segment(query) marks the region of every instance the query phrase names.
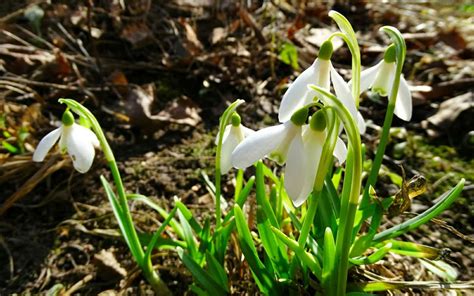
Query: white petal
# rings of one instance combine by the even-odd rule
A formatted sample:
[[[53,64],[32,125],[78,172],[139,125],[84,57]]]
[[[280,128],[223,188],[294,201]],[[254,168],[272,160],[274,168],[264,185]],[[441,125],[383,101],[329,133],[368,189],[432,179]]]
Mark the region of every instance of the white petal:
[[[305,155],[303,172],[297,177],[303,179],[300,191],[297,196],[291,196],[294,206],[297,207],[301,206],[311,193],[313,189],[314,183],[318,169],[325,138],[326,137],[324,132],[315,132],[310,129],[308,129],[304,139],[304,150],[303,154]],[[286,174],[285,176],[285,182],[286,180]],[[288,158],[288,163],[290,160]]]
[[[92,143],[95,148],[100,148],[100,143],[96,135],[91,129],[85,127],[84,132],[89,141]]]
[[[352,96],[351,92],[347,84],[344,80],[337,72],[331,64],[331,78],[336,94],[337,98],[341,101],[351,114],[354,119],[358,118],[357,117],[357,110],[356,108],[355,101]]]
[[[396,62],[388,63],[382,61],[382,63],[374,81],[371,87],[371,90],[378,93],[382,96],[390,96],[396,70]]]
[[[52,131],[45,136],[39,143],[34,152],[32,160],[36,162],[39,162],[43,161],[47,154],[54,145],[58,140],[61,135],[62,131],[62,127],[61,127]]]
[[[243,134],[244,138],[247,137],[252,134],[256,132],[255,131],[242,125],[240,125],[241,130]]]
[[[360,135],[365,134],[366,130],[366,126],[365,121],[361,113],[359,111],[357,114],[357,124],[359,129]]]
[[[360,81],[361,79],[360,87],[360,91],[361,93],[370,88],[374,82],[378,72],[383,62],[383,59],[382,61],[375,65],[361,72],[361,74]],[[349,87],[352,87],[352,79],[349,83]]]
[[[307,96],[308,92],[307,85],[316,83],[318,79],[319,65],[319,61],[317,58],[311,66],[301,73],[289,87],[285,93],[281,102],[279,110],[279,121],[284,122],[288,121],[291,117],[293,113],[303,106],[304,102],[307,100]]]
[[[70,134],[71,128],[73,126],[64,126],[63,124],[62,129],[62,131],[61,136],[58,143],[60,148],[61,153],[66,153],[67,149],[66,140],[68,137],[69,132]]]
[[[92,164],[95,154],[94,146],[90,139],[89,130],[82,126],[77,124],[73,124],[70,128],[70,130],[65,140],[67,147],[67,151],[71,158],[73,162],[74,167],[78,172],[83,173],[87,172],[90,168]]]
[[[342,140],[342,139],[338,137],[336,141],[335,150],[334,148],[333,155],[339,160],[337,161],[341,164],[346,160],[347,154],[347,150],[346,145]]]
[[[276,149],[281,142],[286,136],[286,127],[284,123],[279,125],[265,128],[253,133],[243,140],[235,149],[232,154],[232,166],[243,169],[249,167],[255,162]]]
[[[223,140],[224,142],[227,137],[230,131],[230,129],[232,125],[227,125],[224,130]],[[215,145],[218,145],[219,137],[220,136],[220,132],[219,132],[216,137],[215,141]]]
[[[304,147],[302,137],[300,133],[299,135],[295,136],[289,147],[287,163],[286,162],[285,171],[284,185],[287,193],[294,203],[300,196],[301,191],[303,188],[305,180],[305,158]]]
[[[223,140],[221,154],[221,174],[225,174],[231,169],[232,165],[231,160],[232,152],[243,139],[243,135],[241,130],[237,127],[234,127],[230,125],[231,129],[227,137]]]
[[[400,83],[396,101],[394,113],[401,119],[409,122],[412,116],[412,98],[408,83],[406,81],[402,75],[400,78]]]

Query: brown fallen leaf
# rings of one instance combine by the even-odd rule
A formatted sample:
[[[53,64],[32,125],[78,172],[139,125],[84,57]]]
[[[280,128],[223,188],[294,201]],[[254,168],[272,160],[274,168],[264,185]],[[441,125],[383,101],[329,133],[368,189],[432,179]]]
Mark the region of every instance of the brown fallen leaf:
[[[164,120],[168,122],[193,126],[196,126],[201,120],[199,113],[201,110],[197,104],[188,97],[184,96],[175,99],[169,103],[167,105],[157,116]]]
[[[117,281],[127,276],[127,272],[120,264],[116,259],[114,255],[111,251],[103,249],[99,253],[94,255],[94,265],[98,268],[97,276],[106,281]]]
[[[144,21],[135,21],[127,24],[123,27],[120,36],[124,39],[128,41],[134,48],[139,48],[149,44],[153,39],[153,33]]]
[[[199,54],[202,51],[203,47],[202,43],[199,40],[195,31],[191,25],[184,18],[180,18],[179,23],[183,26],[184,30],[185,37],[184,44],[185,47],[190,54],[191,56],[195,56]]]
[[[452,98],[441,103],[439,107],[438,112],[431,116],[421,123],[422,127],[426,129],[429,136],[432,137],[438,137],[444,133],[448,132],[464,111],[474,113],[474,92],[469,92],[462,95]],[[467,125],[472,127],[472,123],[466,123]],[[472,116],[468,117],[472,120]]]
[[[170,102],[157,114],[152,114],[152,108],[155,98],[155,89],[154,84],[149,84],[142,87],[138,86],[130,86],[126,99],[126,114],[130,119],[130,123],[134,126],[139,128],[145,133],[152,133],[158,130],[166,123],[174,123],[194,126],[202,120],[199,115],[200,109],[190,98],[183,96],[175,99]]]

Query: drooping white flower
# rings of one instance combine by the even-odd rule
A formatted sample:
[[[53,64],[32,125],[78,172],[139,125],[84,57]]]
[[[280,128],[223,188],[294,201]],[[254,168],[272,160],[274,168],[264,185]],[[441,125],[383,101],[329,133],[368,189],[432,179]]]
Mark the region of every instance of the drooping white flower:
[[[319,111],[310,118],[310,124],[303,127],[303,135],[301,141],[294,141],[290,147],[288,153],[289,157],[285,169],[285,175],[284,184],[286,192],[293,202],[295,207],[301,206],[311,193],[313,189],[314,184],[319,168],[319,164],[323,148],[327,134],[325,130],[326,124],[323,113]],[[347,154],[347,150],[344,142],[338,136],[333,153],[341,164],[345,161]]]
[[[361,72],[361,92],[370,89],[382,96],[389,96],[391,92],[396,72],[396,57],[395,46],[392,45],[387,48],[384,55],[384,59],[376,65]],[[395,105],[394,114],[402,120],[409,121],[412,115],[412,99],[408,84],[402,75],[400,78],[400,82]]]
[[[330,60],[333,50],[331,41],[326,41],[321,45],[319,56],[312,65],[300,74],[290,86],[284,94],[279,110],[279,122],[287,122],[295,111],[312,102],[314,98],[320,95],[313,90],[307,88],[309,85],[313,84],[329,91],[331,82],[332,82],[336,95],[357,120],[358,126],[361,134],[365,133],[366,126],[363,118],[357,109],[349,87],[342,77],[334,68]]]
[[[92,165],[95,154],[95,147],[99,147],[100,145],[96,135],[89,129],[78,124],[74,123],[74,117],[70,111],[65,111],[62,118],[62,125],[49,133],[40,141],[33,155],[33,161],[38,162],[43,161],[47,154],[59,139],[59,146],[62,153],[68,152],[72,160],[74,168],[80,173],[84,173],[88,171]]]
[[[241,124],[240,116],[236,112],[232,116],[230,125],[227,125],[224,131],[221,152],[220,164],[221,166],[221,174],[225,174],[232,168],[232,164],[231,159],[232,153],[239,143],[243,141],[247,136],[251,135],[254,131],[246,127]],[[215,143],[217,146],[219,139],[219,133]]]
[[[308,110],[305,108],[298,111],[286,122],[282,124],[262,129],[253,133],[243,140],[235,149],[232,154],[232,165],[237,168],[243,169],[249,167],[258,160],[263,158],[268,157],[276,161],[281,165],[287,161],[293,159],[295,155],[289,155],[289,149],[291,145],[302,146],[299,144],[302,140],[302,127],[308,116]],[[302,149],[293,149],[292,153],[302,153]]]

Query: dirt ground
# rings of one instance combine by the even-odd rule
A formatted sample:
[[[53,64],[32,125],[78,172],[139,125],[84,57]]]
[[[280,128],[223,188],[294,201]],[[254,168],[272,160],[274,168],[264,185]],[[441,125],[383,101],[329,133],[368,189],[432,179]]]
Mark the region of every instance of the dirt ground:
[[[450,250],[444,259],[459,272],[458,281],[474,280],[474,97],[474,18],[472,5],[375,4],[368,1],[343,2],[324,4],[302,1],[290,6],[290,1],[145,1],[92,1],[8,1],[0,2],[0,157],[0,295],[72,295],[149,295],[154,294],[138,270],[117,230],[117,225],[99,180],[100,175],[111,177],[100,151],[90,172],[82,175],[74,171],[68,158],[54,152],[45,163],[32,163],[31,156],[39,140],[58,124],[63,108],[56,100],[61,97],[74,98],[90,108],[99,120],[114,151],[127,191],[149,196],[166,209],[170,209],[176,195],[202,219],[213,214],[212,200],[205,187],[203,175],[213,176],[214,143],[219,117],[228,104],[239,97],[247,102],[240,110],[244,125],[255,128],[273,124],[276,120],[277,108],[287,82],[312,63],[325,36],[337,29],[326,14],[333,9],[345,14],[359,34],[363,66],[370,66],[380,59],[388,39],[377,31],[383,25],[394,25],[404,34],[408,48],[404,74],[413,87],[414,115],[409,124],[395,119],[382,177],[377,185],[377,193],[384,196],[397,192],[396,178],[401,176],[400,164],[405,168],[408,178],[421,173],[428,181],[428,191],[415,199],[409,213],[384,221],[383,227],[388,227],[424,210],[463,177],[467,185],[459,199],[435,221],[405,235],[403,239]],[[367,271],[392,280],[440,280],[415,259],[392,255]],[[175,295],[188,294],[192,278],[173,251],[163,250],[154,254],[154,264]],[[386,106],[386,99],[365,93],[359,108],[368,122],[368,132],[363,138],[370,156],[376,145]],[[228,253],[232,294],[253,295],[259,290],[251,283],[249,270],[241,266],[231,249]],[[162,221],[158,214],[139,203],[131,203],[132,213],[139,232],[152,232]],[[334,65],[346,79],[350,78],[350,53],[343,45],[334,52]],[[397,295],[457,295],[446,291],[413,290],[393,292]],[[298,69],[284,57],[297,49]],[[232,193],[232,172],[225,180],[224,193]],[[354,269],[350,280],[360,280],[360,272]],[[469,296],[473,290],[459,292]]]

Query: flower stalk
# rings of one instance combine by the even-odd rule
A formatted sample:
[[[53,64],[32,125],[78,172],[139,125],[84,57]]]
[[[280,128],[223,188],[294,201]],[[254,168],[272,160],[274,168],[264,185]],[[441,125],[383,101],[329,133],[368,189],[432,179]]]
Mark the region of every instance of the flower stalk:
[[[95,116],[86,108],[73,99],[60,99],[59,102],[65,104],[73,111],[80,116],[85,118],[90,122],[91,126],[97,137],[112,174],[115,185],[117,191],[118,201],[120,208],[120,216],[115,217],[122,222],[124,227],[123,229],[125,238],[128,245],[133,256],[143,272],[145,277],[152,287],[157,295],[171,295],[171,293],[166,285],[155,271],[150,260],[145,260],[145,254],[139,239],[129,210],[127,197],[116,161],[112,150]]]
[[[349,254],[351,243],[351,236],[358,204],[361,186],[362,164],[361,141],[359,132],[357,125],[348,109],[332,94],[317,86],[309,86],[314,90],[325,96],[323,101],[333,108],[344,125],[349,141],[346,171],[349,170],[352,174],[346,174],[344,180],[344,185],[349,184],[350,189],[343,193],[341,203],[341,207],[339,227],[336,239],[336,257],[335,270],[331,275],[330,282],[336,284],[331,286],[331,290],[328,295],[345,295],[347,282],[347,277],[349,265]]]
[[[377,150],[368,179],[365,186],[362,206],[367,204],[369,197],[369,191],[370,186],[375,186],[385,151],[388,141],[390,129],[393,119],[398,92],[400,86],[400,82],[406,51],[406,45],[403,37],[399,31],[395,28],[390,26],[385,26],[380,29],[389,35],[395,45],[396,55],[396,70],[392,88],[390,94],[389,101],[385,117],[379,144]]]

